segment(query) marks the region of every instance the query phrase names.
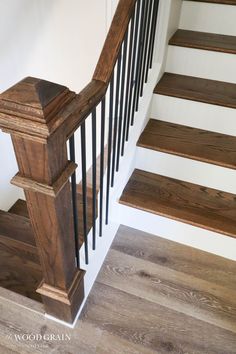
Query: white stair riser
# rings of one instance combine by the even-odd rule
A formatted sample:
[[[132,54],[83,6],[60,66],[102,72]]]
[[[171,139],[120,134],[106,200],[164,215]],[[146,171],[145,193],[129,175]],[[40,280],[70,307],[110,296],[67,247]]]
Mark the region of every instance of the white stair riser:
[[[236,6],[232,6],[228,5],[207,3],[187,1],[183,1],[180,23],[180,28],[190,30],[198,31],[215,33],[228,35],[232,35],[236,36],[236,28],[235,24],[236,14]]]
[[[154,94],[152,99],[151,118],[158,119],[165,121],[184,125],[229,135],[236,136],[236,110],[230,108],[182,99],[173,97]]]
[[[232,238],[210,231],[167,218],[149,213],[120,204],[116,209],[116,213],[115,218],[124,225],[138,229],[145,232],[171,240],[208,252],[233,260],[236,260],[236,240]]]
[[[136,157],[135,168],[148,172],[158,174],[192,183],[201,185],[203,186],[220,190],[227,192],[236,194],[236,170],[231,169],[182,157],[173,155],[144,148],[138,147],[136,151]]]
[[[211,51],[197,49],[187,48],[175,46],[169,46],[165,72],[168,72],[197,77],[214,80],[224,81],[234,83],[236,83],[236,55]]]

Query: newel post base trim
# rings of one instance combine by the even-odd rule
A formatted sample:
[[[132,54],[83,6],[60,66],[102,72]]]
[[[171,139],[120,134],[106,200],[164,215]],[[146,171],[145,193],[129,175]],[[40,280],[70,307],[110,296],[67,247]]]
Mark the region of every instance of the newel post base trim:
[[[81,270],[78,270],[70,287],[67,291],[56,288],[49,285],[42,281],[37,291],[42,297],[46,313],[46,314],[56,318],[64,322],[71,324],[73,323],[76,317],[84,298],[84,278],[85,272]]]

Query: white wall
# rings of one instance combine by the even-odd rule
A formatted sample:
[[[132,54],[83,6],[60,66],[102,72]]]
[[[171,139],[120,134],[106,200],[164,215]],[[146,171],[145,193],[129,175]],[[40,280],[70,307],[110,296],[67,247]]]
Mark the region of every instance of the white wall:
[[[79,92],[90,80],[102,48],[111,14],[114,11],[116,0],[14,0],[0,0],[0,92],[2,92],[26,76],[33,76],[66,85],[72,90]],[[7,210],[17,198],[21,195],[21,191],[10,185],[10,180],[17,171],[14,155],[9,135],[0,132],[0,209]]]

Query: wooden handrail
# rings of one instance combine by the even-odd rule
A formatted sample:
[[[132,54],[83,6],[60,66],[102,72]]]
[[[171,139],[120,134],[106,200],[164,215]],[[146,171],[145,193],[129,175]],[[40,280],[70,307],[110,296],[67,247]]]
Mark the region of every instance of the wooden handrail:
[[[122,44],[131,18],[132,17],[137,0],[120,0],[115,14],[103,48],[97,65],[92,79],[101,81],[108,85],[110,81],[119,53]]]
[[[7,121],[6,117],[1,108],[5,105],[5,100],[6,92],[1,97],[0,107],[1,111],[0,116],[0,125],[5,131],[14,130],[16,129],[23,133],[27,133],[34,136],[38,136],[42,137],[49,136],[55,132],[59,127],[63,126],[64,133],[67,139],[77,130],[84,120],[91,112],[94,107],[99,103],[105,94],[118,57],[121,46],[136,4],[137,0],[120,0],[118,5],[109,31],[107,36],[97,65],[92,79],[88,85],[78,94],[74,94],[74,98],[60,111],[60,113],[48,122],[47,127],[42,124],[36,124],[26,120],[24,125],[22,121],[20,125],[16,114],[15,118]],[[12,88],[7,91],[7,100],[8,104],[15,94],[15,89]],[[45,83],[42,79],[41,83]]]

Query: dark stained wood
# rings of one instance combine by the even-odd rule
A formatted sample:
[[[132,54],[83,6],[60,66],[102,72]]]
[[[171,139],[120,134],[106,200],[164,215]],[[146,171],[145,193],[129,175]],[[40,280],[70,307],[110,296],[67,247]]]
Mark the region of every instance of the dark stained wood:
[[[231,293],[230,289],[236,292],[236,283],[235,279],[236,263],[227,259],[181,244],[131,228],[121,225],[111,248],[124,254],[147,261],[172,270],[182,273],[207,282],[214,283],[226,289],[229,294]]]
[[[221,52],[225,53],[236,54],[236,37],[234,36],[225,35],[210,33],[203,32],[193,31],[178,29],[169,42],[170,45],[207,50]]]
[[[42,278],[42,272],[38,254],[32,229],[28,218],[7,212],[0,211],[0,286],[35,300],[41,301],[41,296],[35,292]]]
[[[172,154],[209,163],[229,168],[236,169],[236,137],[226,135],[180,125],[162,121],[151,119],[148,123],[140,137],[138,142],[138,146],[154,150]]]
[[[236,222],[235,218],[236,208],[236,200],[235,195],[217,190],[178,180],[146,172],[139,170],[135,170],[126,186],[120,199],[120,203],[152,213],[163,216],[217,232],[236,238]]]
[[[133,14],[134,10],[135,4],[137,0],[120,0],[109,31],[99,60],[92,79],[102,81],[108,85],[116,62],[118,58],[119,52],[125,36],[128,26],[130,20]]]
[[[28,218],[16,215],[0,210],[0,235],[6,237],[10,238],[12,239],[35,247],[36,246],[33,231],[30,222]]]
[[[83,203],[81,187],[80,185],[77,185],[77,202],[78,210],[79,232],[79,238],[80,246],[82,246],[84,242],[83,218]],[[87,201],[87,229],[88,235],[91,230],[93,225],[93,221],[92,215],[93,217],[92,208],[92,190],[90,186],[89,187],[89,182],[88,180]],[[20,199],[10,208],[9,212],[13,214],[21,215],[29,219],[29,215],[27,207],[26,201]],[[8,234],[11,235],[15,233],[13,231],[12,233],[12,228],[10,224],[9,227]],[[1,213],[0,215],[0,222],[1,220]],[[22,235],[22,233],[19,234]],[[1,226],[0,229],[1,231]]]
[[[21,199],[18,199],[9,210],[8,212],[14,214],[19,215],[24,217],[29,218],[29,215],[27,207],[26,201]]]
[[[165,73],[159,82],[154,90],[155,94],[165,95],[189,100],[198,101],[206,103],[211,104],[232,108],[236,108],[236,84],[199,78],[195,77],[181,75],[169,73]]]
[[[3,243],[3,239],[0,235],[0,286],[27,297],[42,302],[41,297],[36,291],[42,278],[42,274],[41,267],[34,259],[29,257],[25,252],[16,252],[15,248],[11,246],[10,242]]]
[[[189,1],[199,2],[203,2],[212,3],[219,4],[232,5],[236,5],[236,0],[191,0]]]
[[[42,123],[47,122],[59,112],[61,108],[67,104],[75,95],[75,94],[69,91],[66,87],[43,80],[31,77],[27,77],[1,94],[0,107],[1,112],[8,112],[11,110],[12,115],[21,116],[19,117],[31,120],[32,114],[34,115],[34,120]]]
[[[75,249],[71,191],[69,179],[74,170],[68,160],[66,143],[67,137],[61,123],[55,133],[51,135],[38,134],[33,130],[30,136],[21,130],[21,125],[25,125],[25,121],[31,121],[34,126],[42,125],[49,133],[48,124],[53,121],[57,120],[60,115],[56,107],[66,107],[68,103],[61,94],[65,89],[59,89],[57,85],[40,80],[27,78],[1,96],[1,103],[4,107],[5,121],[14,121],[12,107],[15,107],[21,124],[13,130],[10,130],[19,170],[17,177],[12,180],[17,183],[22,179],[26,198],[29,215],[39,253],[43,276],[43,280],[37,290],[42,296],[46,312],[67,322],[73,322],[83,299],[84,288],[83,283],[84,272],[76,267],[75,260]],[[67,97],[74,97],[74,94],[67,90]],[[50,189],[54,193],[47,193]],[[29,79],[32,84],[28,85]],[[31,127],[29,123],[29,132]],[[25,109],[27,113],[25,117]],[[31,136],[36,135],[36,138]]]

